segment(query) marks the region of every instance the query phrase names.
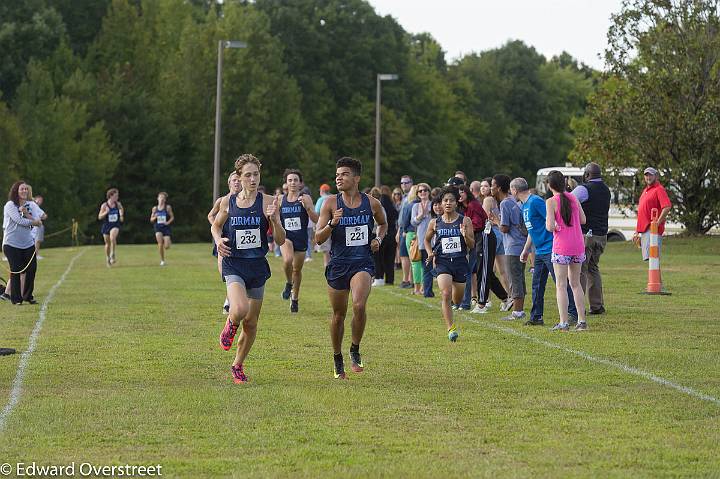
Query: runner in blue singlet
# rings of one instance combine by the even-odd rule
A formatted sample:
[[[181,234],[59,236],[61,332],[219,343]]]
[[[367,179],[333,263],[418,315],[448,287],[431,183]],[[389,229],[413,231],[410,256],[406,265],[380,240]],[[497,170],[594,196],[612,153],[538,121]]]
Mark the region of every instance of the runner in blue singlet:
[[[154,227],[155,235],[161,260],[160,266],[165,266],[165,250],[170,249],[171,245],[171,230],[170,226],[174,221],[174,214],[171,206],[167,202],[167,192],[160,192],[157,198],[158,204],[152,208],[150,220]]]
[[[107,201],[101,204],[98,219],[103,221],[101,229],[105,244],[106,264],[109,267],[116,262],[116,254],[117,240],[122,222],[124,221],[124,209],[122,205],[119,201],[119,192],[117,188],[112,188],[107,191],[106,195]]]
[[[235,167],[240,177],[242,188],[239,194],[232,194],[223,198],[211,228],[211,232],[219,254],[222,258],[222,271],[227,287],[227,293],[230,304],[229,315],[220,337],[220,345],[225,350],[230,350],[238,328],[242,323],[242,331],[238,340],[237,352],[230,370],[235,384],[245,384],[248,380],[243,369],[243,364],[255,340],[258,321],[263,299],[265,282],[270,276],[270,269],[265,256],[268,250],[267,237],[268,224],[272,224],[275,241],[282,246],[285,240],[285,233],[279,217],[278,198],[259,192],[261,162],[251,154],[243,154],[235,161]]]
[[[291,299],[290,313],[297,313],[299,309],[299,292],[302,279],[302,269],[304,265],[305,253],[308,247],[308,219],[317,222],[319,216],[315,211],[312,199],[309,195],[301,193],[303,179],[300,170],[294,169],[287,169],[284,173],[284,183],[287,184],[288,192],[282,196],[282,201],[280,207],[280,215],[286,234],[286,240],[281,248],[286,278],[286,285],[281,298],[285,300]]]
[[[315,238],[318,245],[331,238],[331,259],[324,272],[329,286],[328,291],[333,314],[330,326],[331,337],[334,355],[334,376],[338,379],[347,379],[342,353],[342,342],[349,295],[352,291],[353,316],[352,321],[352,344],[350,348],[351,368],[354,372],[362,372],[364,368],[359,349],[366,322],[366,303],[369,296],[374,269],[372,254],[377,251],[387,231],[386,217],[383,208],[378,200],[360,192],[358,188],[362,167],[360,161],[344,156],[336,162],[336,183],[339,194],[335,196],[329,196],[322,205]],[[374,226],[377,225],[377,233],[373,236]]]
[[[453,187],[444,187],[440,194],[443,214],[431,220],[424,240],[426,251],[430,251],[427,261],[434,263],[434,269],[442,295],[442,310],[443,318],[446,324],[450,341],[456,341],[459,334],[453,321],[451,303],[457,305],[461,303],[464,292],[465,280],[469,267],[467,252],[474,247],[474,235],[471,219],[456,212],[459,196],[458,190]]]

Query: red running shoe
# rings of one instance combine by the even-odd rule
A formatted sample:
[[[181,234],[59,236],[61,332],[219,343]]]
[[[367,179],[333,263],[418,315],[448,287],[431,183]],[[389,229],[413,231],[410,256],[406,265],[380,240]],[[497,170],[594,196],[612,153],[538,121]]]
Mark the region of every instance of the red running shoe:
[[[231,371],[234,383],[237,384],[245,384],[249,381],[243,370],[243,365],[241,364],[237,366],[231,366]]]
[[[220,347],[226,351],[230,349],[239,326],[232,323],[229,316],[223,330],[220,336]]]

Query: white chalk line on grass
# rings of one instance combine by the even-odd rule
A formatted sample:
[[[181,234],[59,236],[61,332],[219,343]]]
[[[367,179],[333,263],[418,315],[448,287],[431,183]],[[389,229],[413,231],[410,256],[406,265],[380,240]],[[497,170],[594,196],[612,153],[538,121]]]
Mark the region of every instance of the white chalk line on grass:
[[[610,359],[593,356],[585,352],[568,348],[559,344],[553,343],[527,334],[508,327],[499,326],[490,322],[482,321],[469,317],[464,312],[460,316],[466,321],[477,324],[485,328],[507,333],[544,346],[550,348],[559,350],[582,358],[590,362],[600,364],[606,365],[643,378],[673,389],[698,399],[720,405],[720,399],[714,397],[703,393],[689,387],[681,385],[651,373]],[[407,296],[393,291],[383,290],[385,293],[423,305],[431,309],[440,310],[441,308],[428,302],[413,298]],[[588,334],[586,333],[570,333],[573,334]],[[457,315],[458,311],[453,313]]]
[[[65,271],[60,278],[52,287],[40,308],[39,315],[29,339],[28,348],[22,353],[8,402],[0,413],[0,433],[4,430],[8,418],[15,407],[19,402],[22,390],[22,386],[28,364],[31,356],[35,350],[38,338],[47,314],[48,305],[52,300],[58,287],[62,284],[71,270],[75,261],[86,251],[84,248],[71,260]]]

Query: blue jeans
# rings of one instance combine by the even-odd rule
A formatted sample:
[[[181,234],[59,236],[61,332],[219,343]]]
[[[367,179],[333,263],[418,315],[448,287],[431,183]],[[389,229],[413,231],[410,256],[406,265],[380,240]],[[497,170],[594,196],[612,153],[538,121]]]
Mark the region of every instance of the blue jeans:
[[[530,316],[531,320],[540,320],[543,318],[544,306],[544,297],[548,274],[552,276],[553,281],[555,281],[555,276],[553,266],[551,262],[551,254],[541,255],[535,254],[534,271],[532,278],[532,307]],[[575,304],[571,287],[568,282],[567,291],[569,303],[568,308],[568,313],[571,318],[578,318],[578,313]]]
[[[464,294],[462,302],[460,306],[466,309],[470,307],[471,303],[472,274],[474,272],[476,272],[478,259],[475,248],[468,251],[469,259],[469,265],[470,271],[467,275],[466,278]]]
[[[433,282],[432,267],[433,269],[432,263],[428,264],[427,261],[428,255],[425,249],[419,251],[421,251],[423,271],[423,293],[424,297],[434,297],[434,294],[432,290]]]

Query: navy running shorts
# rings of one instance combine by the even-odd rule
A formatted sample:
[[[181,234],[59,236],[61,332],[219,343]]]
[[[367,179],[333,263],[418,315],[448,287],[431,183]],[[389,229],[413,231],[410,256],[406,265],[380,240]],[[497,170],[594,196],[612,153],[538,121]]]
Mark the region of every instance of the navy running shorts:
[[[356,274],[362,272],[368,272],[372,278],[375,274],[374,262],[370,256],[367,260],[343,261],[332,259],[325,269],[325,275],[328,285],[332,288],[338,290],[349,290],[352,277]]]
[[[228,276],[239,276],[243,281],[247,290],[262,288],[271,276],[270,266],[265,258],[230,258],[226,257],[222,259],[222,275],[224,279]]]
[[[437,257],[435,261],[435,267],[433,271],[434,276],[438,276],[441,274],[451,274],[453,282],[460,283],[466,283],[466,277],[470,270],[468,262],[466,257],[448,258]]]

